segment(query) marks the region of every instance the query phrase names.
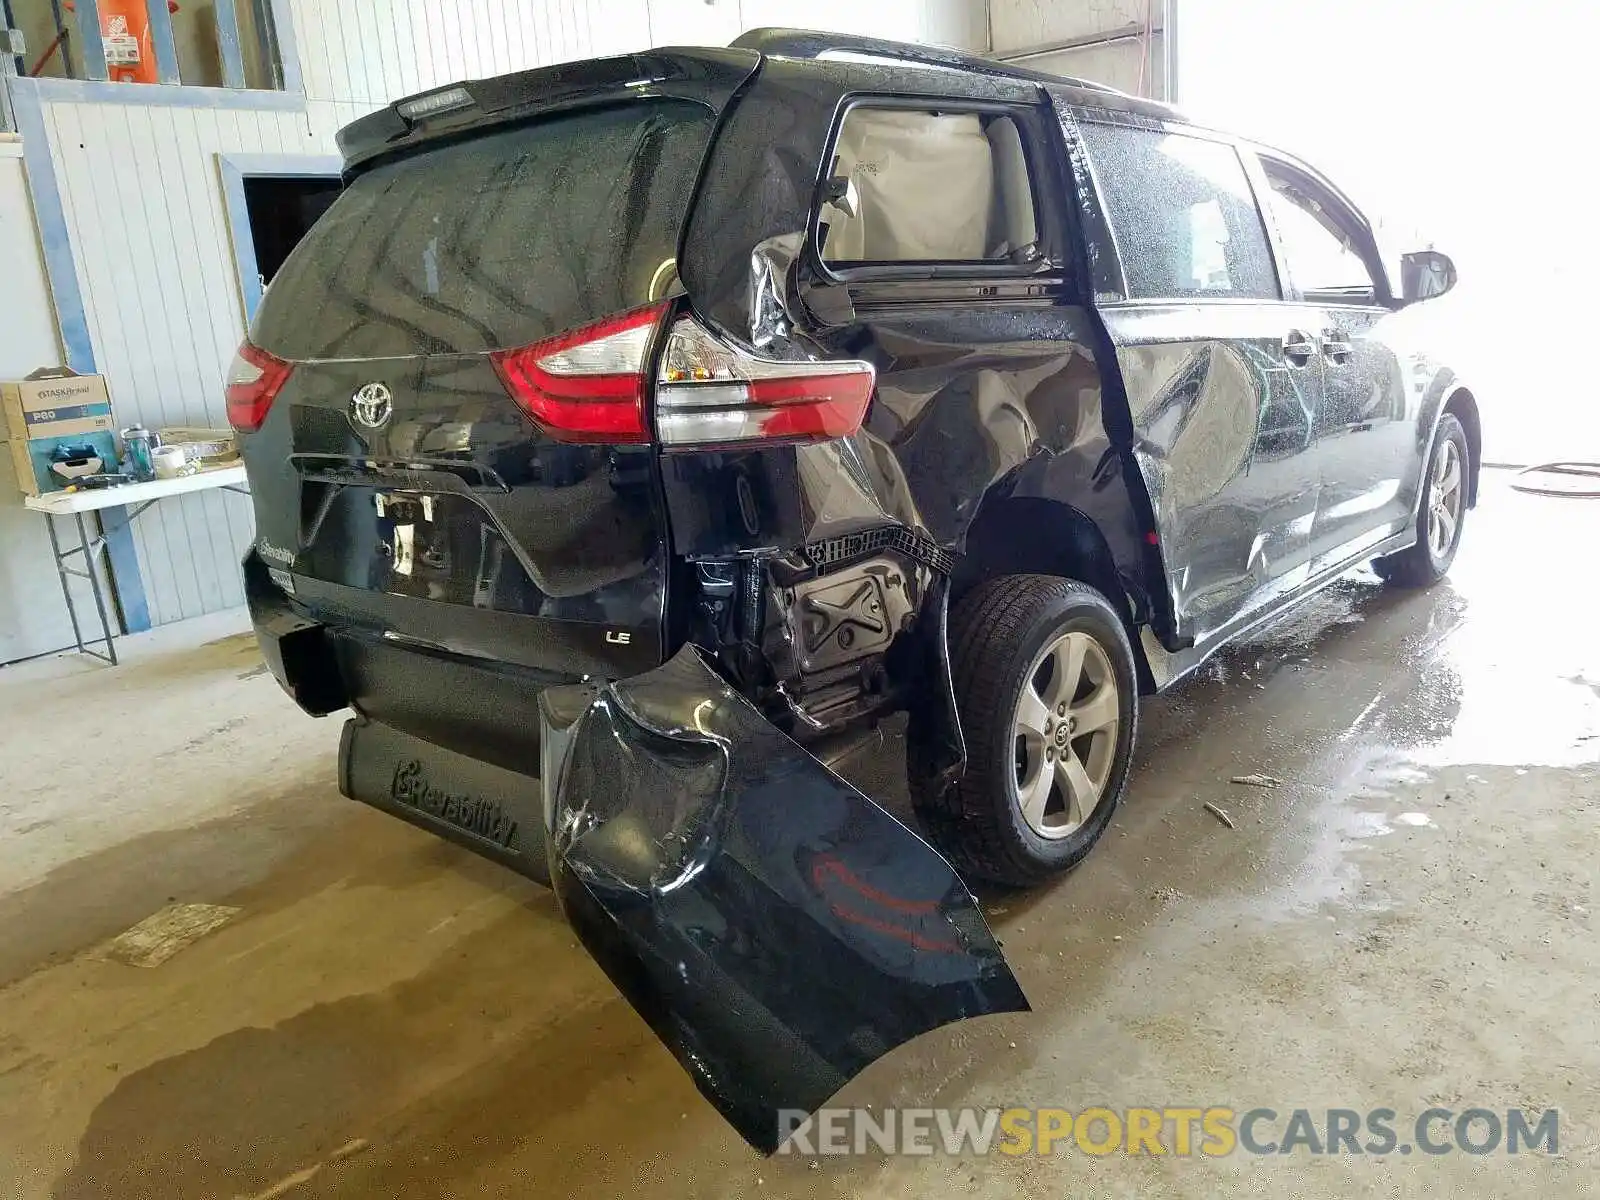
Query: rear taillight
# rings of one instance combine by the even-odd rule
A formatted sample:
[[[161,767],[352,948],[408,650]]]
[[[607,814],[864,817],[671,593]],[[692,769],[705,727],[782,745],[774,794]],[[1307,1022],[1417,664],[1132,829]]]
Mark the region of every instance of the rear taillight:
[[[226,376],[226,406],[228,419],[233,428],[242,432],[256,432],[263,423],[276,396],[294,369],[291,364],[245,341],[239,348]]]
[[[864,361],[815,362],[766,360],[721,340],[690,316],[671,326],[656,381],[656,429],[661,444],[668,449],[752,443],[817,441],[854,434],[860,427],[874,388],[874,367]],[[634,310],[528,346],[490,354],[495,367],[512,398],[553,437],[564,442],[641,443],[649,441],[646,365],[652,341],[671,304],[663,303]]]
[[[726,445],[733,443],[803,442],[831,439],[855,433],[861,425],[874,389],[875,369],[864,361],[807,362],[762,359],[719,339],[692,317],[684,317],[673,325],[664,351],[656,394],[656,426],[661,443],[668,449]]]
[[[521,348],[491,354],[492,362],[513,399],[555,439],[568,442],[639,443],[649,439],[644,407],[646,388],[645,363],[653,336],[669,305],[664,303],[634,310]]]

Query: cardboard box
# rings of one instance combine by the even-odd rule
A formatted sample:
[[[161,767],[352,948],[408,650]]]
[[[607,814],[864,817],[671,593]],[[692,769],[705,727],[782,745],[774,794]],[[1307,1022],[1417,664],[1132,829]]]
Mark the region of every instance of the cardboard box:
[[[61,449],[84,452],[100,460],[99,471],[116,471],[117,457],[114,424],[106,381],[102,375],[81,375],[66,368],[41,368],[20,381],[0,382],[0,401],[19,487],[27,495],[38,495],[67,486],[71,479],[55,466]],[[85,472],[88,462],[71,469]]]

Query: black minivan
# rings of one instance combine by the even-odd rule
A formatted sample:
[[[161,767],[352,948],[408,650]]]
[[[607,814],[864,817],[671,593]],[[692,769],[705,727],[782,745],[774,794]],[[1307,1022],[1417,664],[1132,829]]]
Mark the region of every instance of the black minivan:
[[[1126,781],[1142,696],[1167,688],[1220,648],[1364,561],[1399,585],[1430,584],[1448,569],[1477,489],[1480,431],[1474,395],[1422,345],[1415,304],[1452,286],[1454,266],[1431,249],[1387,261],[1367,220],[1330,182],[1291,155],[1187,122],[1170,108],[1093,85],[943,51],[831,34],[762,29],[723,49],[664,49],[467,82],[396,102],[341,131],[346,189],[274,278],[230,374],[226,401],[252,481],[258,537],[243,566],[259,641],[278,681],[312,715],[352,709],[340,752],[340,789],[551,885],[584,944],[740,1132],[766,1150],[781,1138],[780,1111],[814,1108],[863,1065],[916,1034],[961,1017],[1027,1006],[963,879],[1029,885],[1074,865],[1106,828]],[[927,842],[833,771],[906,713],[907,776]]]

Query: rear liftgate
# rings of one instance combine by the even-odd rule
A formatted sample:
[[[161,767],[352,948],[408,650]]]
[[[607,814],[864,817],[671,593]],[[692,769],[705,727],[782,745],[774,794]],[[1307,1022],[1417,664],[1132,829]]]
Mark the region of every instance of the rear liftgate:
[[[456,757],[411,739],[399,747],[382,727],[351,723],[344,742],[341,777],[348,793],[441,832],[525,874],[538,875],[533,852],[543,840],[552,882],[564,912],[589,952],[685,1067],[703,1093],[753,1146],[771,1153],[791,1129],[779,1127],[785,1110],[813,1111],[866,1065],[919,1034],[962,1018],[1029,1008],[974,899],[949,865],[914,833],[777,730],[687,647],[656,670],[600,688],[586,685],[548,689],[540,698],[544,789],[529,776],[466,777]],[[419,804],[419,788],[441,801]]]

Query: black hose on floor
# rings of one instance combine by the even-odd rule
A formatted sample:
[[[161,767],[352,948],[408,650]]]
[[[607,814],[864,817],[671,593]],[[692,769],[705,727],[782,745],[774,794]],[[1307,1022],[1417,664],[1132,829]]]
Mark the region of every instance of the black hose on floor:
[[[1524,481],[1533,476],[1556,476],[1600,481],[1600,463],[1572,461],[1562,461],[1523,467],[1518,464],[1484,463],[1485,467],[1517,470],[1517,474],[1510,486],[1515,490],[1528,494],[1561,498],[1600,498],[1600,488],[1588,488],[1573,486],[1538,485]]]

